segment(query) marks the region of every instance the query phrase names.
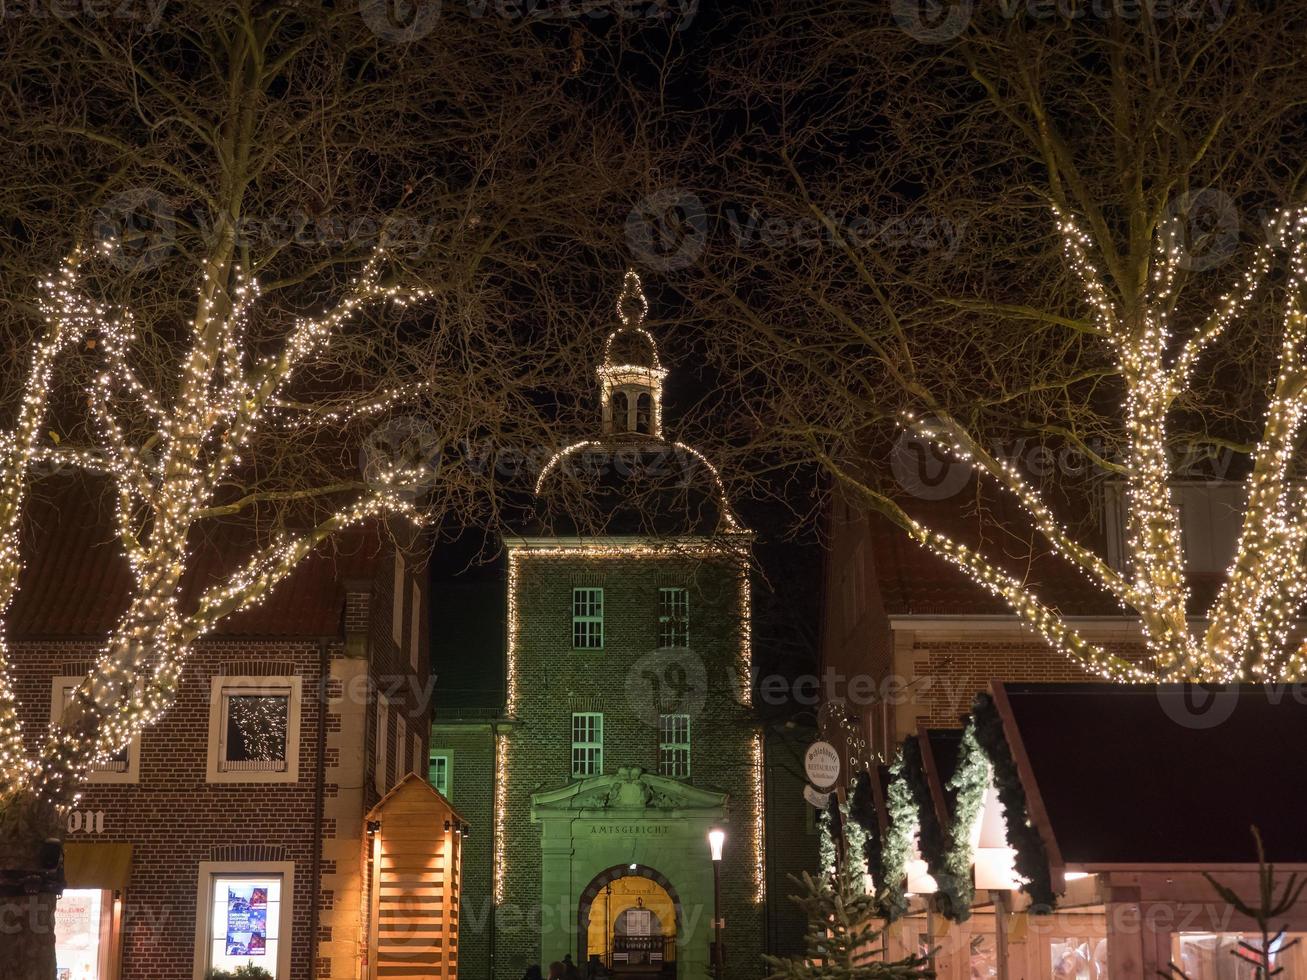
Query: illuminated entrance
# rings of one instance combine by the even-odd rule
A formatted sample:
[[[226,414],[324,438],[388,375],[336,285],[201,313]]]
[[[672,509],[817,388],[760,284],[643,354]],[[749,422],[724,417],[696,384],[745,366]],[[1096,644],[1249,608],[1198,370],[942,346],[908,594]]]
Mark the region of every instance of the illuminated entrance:
[[[617,976],[676,977],[677,932],[681,917],[680,903],[671,884],[658,871],[636,864],[611,868],[596,877],[581,895],[578,920],[579,953],[583,962],[592,962],[596,959]]]
[[[541,905],[551,913],[542,919],[539,963],[550,963],[569,951],[580,964],[597,955],[614,976],[706,980],[709,974],[713,900],[713,874],[706,838],[708,828],[725,820],[726,795],[631,767],[532,794],[531,818],[541,829]]]

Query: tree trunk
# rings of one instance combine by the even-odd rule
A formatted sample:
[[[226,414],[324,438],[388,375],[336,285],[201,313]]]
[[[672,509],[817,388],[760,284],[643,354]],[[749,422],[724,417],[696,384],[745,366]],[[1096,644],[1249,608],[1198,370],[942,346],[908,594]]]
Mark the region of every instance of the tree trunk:
[[[29,795],[21,795],[0,803],[0,980],[53,980],[55,973],[55,939],[54,914],[57,897],[63,886],[62,844],[64,828],[55,808]]]

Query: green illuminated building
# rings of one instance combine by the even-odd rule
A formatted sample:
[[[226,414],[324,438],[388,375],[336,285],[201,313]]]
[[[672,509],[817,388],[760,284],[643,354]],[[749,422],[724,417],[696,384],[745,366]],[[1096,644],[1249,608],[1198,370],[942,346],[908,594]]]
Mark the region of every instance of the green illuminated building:
[[[748,533],[733,514],[715,469],[695,450],[664,437],[661,414],[663,369],[652,336],[641,326],[646,304],[634,273],[629,273],[617,308],[621,324],[608,339],[598,374],[601,410],[595,432],[552,458],[535,487],[538,521],[506,540],[502,579],[437,586],[434,656],[440,676],[430,775],[474,828],[465,846],[459,960],[463,980],[518,980],[528,965],[572,957],[581,967],[596,956],[615,975],[702,980],[712,975],[714,875],[707,834],[716,826],[727,833],[720,869],[724,977],[758,977],[768,936],[764,737],[752,704]]]

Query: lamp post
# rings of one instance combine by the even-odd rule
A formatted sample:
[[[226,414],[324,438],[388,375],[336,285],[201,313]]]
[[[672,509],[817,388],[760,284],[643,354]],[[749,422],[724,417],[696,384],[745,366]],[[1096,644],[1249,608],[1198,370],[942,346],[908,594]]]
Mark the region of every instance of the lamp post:
[[[723,956],[722,935],[724,923],[721,917],[721,887],[720,872],[725,836],[725,830],[715,826],[707,833],[714,876],[713,956],[713,973],[715,980],[722,980],[723,972]]]

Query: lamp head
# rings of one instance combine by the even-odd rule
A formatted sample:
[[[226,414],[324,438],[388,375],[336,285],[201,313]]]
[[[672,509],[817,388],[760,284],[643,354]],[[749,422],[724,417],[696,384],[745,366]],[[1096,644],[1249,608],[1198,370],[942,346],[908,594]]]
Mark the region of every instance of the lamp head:
[[[722,858],[725,836],[725,831],[718,827],[713,827],[708,834],[708,840],[710,848],[711,857],[714,862],[720,862]]]

